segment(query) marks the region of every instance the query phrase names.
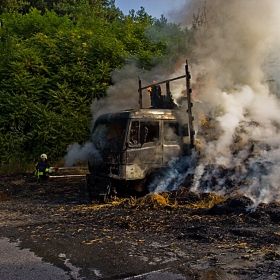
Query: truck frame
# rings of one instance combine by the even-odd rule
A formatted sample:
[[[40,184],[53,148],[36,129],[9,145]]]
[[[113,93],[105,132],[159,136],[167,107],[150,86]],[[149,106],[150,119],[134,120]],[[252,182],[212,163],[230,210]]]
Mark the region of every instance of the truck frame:
[[[91,141],[99,155],[91,157],[88,162],[89,170],[89,174],[87,174],[87,188],[91,199],[97,197],[102,202],[106,201],[110,195],[133,195],[138,196],[148,193],[147,187],[149,180],[156,171],[165,167],[171,158],[178,157],[188,154],[194,147],[194,133],[193,123],[190,80],[191,77],[188,68],[188,64],[186,60],[185,71],[185,75],[152,84],[143,87],[139,78],[139,109],[134,109],[124,110],[120,112],[104,114],[97,118],[94,125]],[[187,119],[181,119],[179,111],[180,107],[173,101],[170,89],[170,82],[184,78],[186,79],[186,95],[184,98],[187,105]],[[151,101],[151,108],[143,108],[142,99],[142,90],[149,89]],[[161,94],[161,84],[165,84],[166,88],[166,95]]]

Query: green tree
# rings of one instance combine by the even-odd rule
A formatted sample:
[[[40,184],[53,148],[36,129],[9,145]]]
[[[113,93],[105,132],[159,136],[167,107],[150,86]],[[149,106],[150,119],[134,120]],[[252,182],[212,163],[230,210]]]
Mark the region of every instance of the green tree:
[[[30,161],[38,156],[41,152],[51,153],[54,159],[64,156],[68,145],[74,142],[84,143],[90,136],[91,123],[90,106],[92,99],[105,97],[107,88],[112,84],[111,73],[114,69],[123,67],[127,62],[133,60],[143,71],[148,70],[160,63],[168,65],[174,60],[178,58],[179,53],[186,50],[187,42],[185,38],[188,30],[181,30],[179,26],[170,23],[163,17],[159,20],[151,18],[142,7],[138,12],[131,11],[129,15],[125,15],[114,6],[114,1],[75,1],[71,2],[62,0],[53,2],[53,7],[50,1],[41,1],[41,9],[32,7],[29,11],[24,12],[6,7],[0,16],[2,24],[0,31],[0,150],[0,165],[4,163],[10,163],[20,157]],[[36,4],[31,1],[30,6]]]

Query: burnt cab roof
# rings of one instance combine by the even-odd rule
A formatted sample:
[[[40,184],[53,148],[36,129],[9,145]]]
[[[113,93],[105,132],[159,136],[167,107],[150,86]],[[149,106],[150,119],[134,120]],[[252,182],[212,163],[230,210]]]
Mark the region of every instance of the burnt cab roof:
[[[99,123],[104,121],[109,122],[115,119],[157,119],[176,120],[178,117],[178,112],[177,110],[167,109],[132,109],[130,110],[126,110],[115,113],[111,113],[100,115],[96,121],[97,122]]]

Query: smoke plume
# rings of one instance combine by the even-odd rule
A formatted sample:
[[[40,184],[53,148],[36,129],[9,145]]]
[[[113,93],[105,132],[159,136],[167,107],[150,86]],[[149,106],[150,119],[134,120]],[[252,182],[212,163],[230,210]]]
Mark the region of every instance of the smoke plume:
[[[133,62],[122,69],[113,70],[112,79],[113,85],[107,89],[107,98],[98,100],[96,99],[92,101],[91,107],[91,111],[93,118],[93,123],[101,115],[105,113],[114,113],[123,110],[139,108],[138,99],[138,77],[141,78],[142,85],[147,85],[152,84],[154,79],[158,81],[166,79],[166,77],[164,69],[156,68],[149,72],[143,73]],[[83,145],[77,143],[69,145],[67,150],[67,154],[64,158],[66,166],[71,166],[80,161],[93,161],[97,162],[101,161],[99,152],[90,140]],[[146,108],[150,107],[150,97],[148,93],[143,95],[143,107]],[[99,143],[101,147],[103,143]]]
[[[98,149],[97,150],[92,142],[87,142],[83,145],[79,145],[81,144],[75,143],[73,144],[68,146],[67,150],[67,154],[64,158],[66,166],[71,166],[76,163],[80,161],[88,161],[93,158],[96,162],[101,161],[100,153]]]
[[[280,201],[280,130],[280,116],[279,91],[280,79],[278,74],[280,69],[278,50],[280,46],[280,2],[276,0],[265,1],[261,0],[234,0],[230,1],[218,0],[190,0],[178,11],[174,11],[169,15],[184,28],[187,27],[193,31],[193,43],[188,48],[188,53],[182,54],[182,58],[177,63],[188,60],[192,77],[193,99],[193,112],[195,116],[196,146],[199,151],[200,157],[194,170],[190,169],[189,161],[179,159],[170,162],[170,169],[168,185],[165,177],[150,187],[155,191],[162,191],[178,187],[183,179],[192,171],[194,175],[192,190],[197,191],[215,191],[222,194],[230,193],[232,188],[238,188],[239,192],[251,198],[256,205],[262,202]],[[95,120],[102,113],[138,107],[137,84],[134,78],[140,76],[144,84],[151,84],[156,72],[159,76],[158,81],[184,74],[184,64],[172,75],[163,69],[158,68],[144,75],[136,66],[131,65],[113,73],[112,77],[114,84],[108,91],[108,98],[100,101],[94,101],[91,108]],[[185,87],[184,81],[178,83],[171,89],[174,99],[180,98]],[[170,185],[176,176],[177,181],[171,188]],[[188,168],[176,168],[181,165]]]
[[[265,2],[261,0],[250,0],[246,1],[238,0],[231,1],[215,0],[191,0],[186,2],[185,7],[179,11],[171,13],[175,21],[180,22],[181,26],[195,29],[194,38],[195,42],[189,54],[185,54],[188,59],[192,76],[192,81],[196,137],[196,145],[200,155],[196,162],[191,160],[191,164],[196,164],[195,170],[191,170],[191,165],[185,160],[170,161],[169,170],[164,172],[160,181],[156,181],[149,187],[155,192],[174,189],[193,171],[192,191],[212,191],[225,195],[236,191],[251,198],[255,206],[263,202],[280,201],[280,166],[280,118],[279,89],[280,79],[278,74],[280,69],[278,51],[280,44],[280,37],[278,25],[280,20],[280,3],[276,0]],[[182,91],[179,85],[172,95],[177,97]],[[183,176],[178,169],[179,165],[182,171],[182,165],[188,167]],[[183,74],[184,64],[175,75]],[[176,177],[176,183],[169,185]]]
[[[176,13],[176,17],[184,27],[193,24],[196,29],[195,36],[195,45],[191,53],[190,62],[194,95],[201,102],[195,102],[193,110],[195,114],[197,138],[201,156],[199,165],[193,186],[193,190],[215,191],[226,193],[228,185],[239,187],[241,193],[251,198],[256,204],[275,200],[279,201],[280,179],[278,164],[280,160],[280,136],[279,127],[280,121],[279,90],[279,74],[278,52],[280,41],[278,24],[280,20],[280,3],[276,0],[269,1],[253,0],[238,0],[230,1],[216,0],[206,1],[195,0],[187,1],[184,10]],[[215,183],[211,183],[211,179],[215,178]]]

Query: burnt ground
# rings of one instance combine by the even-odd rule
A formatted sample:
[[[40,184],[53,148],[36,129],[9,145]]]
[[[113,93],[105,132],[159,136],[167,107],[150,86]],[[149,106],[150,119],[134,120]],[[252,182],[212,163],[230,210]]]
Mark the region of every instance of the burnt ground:
[[[20,241],[20,248],[28,248],[45,261],[53,264],[69,272],[69,278],[75,279],[158,279],[148,277],[152,271],[169,271],[169,277],[161,279],[280,279],[280,226],[280,205],[276,203],[259,205],[254,211],[247,209],[251,202],[248,198],[239,195],[224,198],[211,194],[195,194],[188,191],[185,186],[174,192],[165,193],[161,196],[152,195],[139,199],[115,199],[111,203],[102,205],[97,201],[89,201],[86,189],[85,176],[75,177],[53,177],[43,184],[38,184],[31,174],[0,175],[0,237],[8,237],[11,241],[15,240]],[[79,268],[78,273],[73,274],[73,267]],[[56,175],[64,175],[61,171]]]

